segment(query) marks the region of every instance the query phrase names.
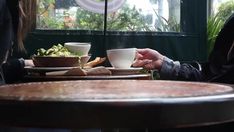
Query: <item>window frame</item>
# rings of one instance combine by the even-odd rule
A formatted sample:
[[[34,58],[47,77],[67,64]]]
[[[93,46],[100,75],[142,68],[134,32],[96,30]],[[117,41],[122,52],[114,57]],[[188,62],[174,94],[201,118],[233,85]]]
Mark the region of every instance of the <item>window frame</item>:
[[[197,51],[201,52],[199,53],[195,53],[197,54],[187,59],[186,61],[194,60],[195,59],[199,61],[206,61],[207,59],[206,37],[207,15],[207,1],[201,0],[181,0],[181,32],[144,32],[130,31],[132,32],[126,31],[101,31],[79,30],[48,30],[36,29],[32,31],[30,36],[44,35],[55,36],[57,36],[55,35],[67,37],[65,36],[89,36],[87,37],[94,36],[98,36],[102,37],[105,44],[104,43],[103,49],[107,44],[106,39],[111,36],[119,35],[128,36],[132,36],[155,37],[162,38],[162,44],[166,38],[171,39],[169,38],[174,38],[171,43],[175,43],[175,45],[181,46],[185,46],[189,41],[193,41],[196,40]],[[182,60],[183,58],[183,54],[177,56],[169,53],[168,56],[172,58],[173,59]],[[157,49],[156,45],[148,46],[151,48]],[[141,47],[141,45],[134,45],[137,47]],[[182,49],[186,49],[186,47],[181,47]],[[79,39],[83,42],[85,40]],[[179,38],[179,40],[177,39],[175,38]],[[170,42],[166,42],[164,43],[168,43]],[[186,46],[189,47],[189,45]],[[108,45],[106,48],[107,49]],[[162,50],[164,49],[163,47]]]

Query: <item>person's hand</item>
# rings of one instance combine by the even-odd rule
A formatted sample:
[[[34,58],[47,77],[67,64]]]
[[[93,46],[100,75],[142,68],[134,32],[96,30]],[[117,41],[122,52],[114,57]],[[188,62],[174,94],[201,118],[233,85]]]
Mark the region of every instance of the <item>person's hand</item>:
[[[154,50],[147,48],[145,49],[137,49],[136,58],[135,62],[133,63],[133,67],[143,67],[150,70],[156,69],[160,70],[161,68],[164,56],[162,55],[158,52]]]
[[[25,66],[34,66],[34,64],[32,60],[30,59],[26,59],[25,61],[24,59]]]

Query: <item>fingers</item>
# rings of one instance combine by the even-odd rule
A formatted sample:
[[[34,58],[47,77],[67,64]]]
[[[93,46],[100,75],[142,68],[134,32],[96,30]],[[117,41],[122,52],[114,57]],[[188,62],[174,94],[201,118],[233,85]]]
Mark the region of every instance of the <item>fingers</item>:
[[[137,49],[137,54],[142,56],[138,56],[141,58],[145,57],[145,55],[149,53],[149,50],[147,49]]]
[[[147,48],[145,49],[137,49],[136,57],[136,61],[134,62],[132,66],[137,67],[143,67],[150,70],[155,69],[160,69],[163,61],[164,56],[162,55],[158,52],[154,50]]]
[[[131,66],[136,67],[142,67],[146,69],[150,70],[154,69],[154,65],[152,61],[153,60],[139,60],[137,61]]]
[[[131,65],[134,67],[143,67],[148,64],[153,62],[151,61],[153,60],[137,60]]]
[[[136,55],[136,59],[147,59],[147,55],[145,55],[149,53],[149,49],[137,49]]]
[[[143,66],[145,69],[151,70],[155,69],[155,65],[153,63],[149,63]]]
[[[136,55],[135,59],[137,60],[141,60],[143,57],[143,55],[137,52],[136,51]]]
[[[145,49],[137,49],[137,51],[138,53],[143,55],[147,53],[148,53],[149,48],[148,50],[146,47]]]
[[[134,67],[142,67],[149,70],[157,69],[160,70],[162,65],[162,61],[161,60],[157,61],[147,60],[137,60],[131,65]]]

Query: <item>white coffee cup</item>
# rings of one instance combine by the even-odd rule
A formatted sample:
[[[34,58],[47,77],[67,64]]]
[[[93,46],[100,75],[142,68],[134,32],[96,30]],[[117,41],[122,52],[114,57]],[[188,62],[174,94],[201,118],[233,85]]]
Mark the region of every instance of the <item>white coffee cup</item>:
[[[136,52],[136,48],[124,48],[122,49],[115,49],[107,50],[107,56],[109,61],[114,68],[121,68],[125,69],[130,68],[132,64],[134,61]]]
[[[85,56],[87,56],[90,50],[91,46],[91,45],[90,43],[78,42],[67,42],[64,44],[64,48],[65,46],[70,52],[77,53],[80,55]]]

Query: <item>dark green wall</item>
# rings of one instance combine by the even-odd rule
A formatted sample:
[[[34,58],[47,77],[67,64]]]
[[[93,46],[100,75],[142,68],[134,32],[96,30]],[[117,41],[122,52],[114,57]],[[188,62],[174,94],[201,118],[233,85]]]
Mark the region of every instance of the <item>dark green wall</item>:
[[[106,39],[106,43],[105,43],[102,35],[67,35],[63,34],[59,35],[48,35],[35,33],[31,33],[27,40],[26,46],[29,54],[34,54],[39,47],[48,48],[55,44],[61,43],[62,44],[65,42],[74,41],[91,42],[92,45],[90,53],[94,56],[105,56],[106,49],[117,48],[135,47],[138,48],[150,48],[155,49],[165,55],[174,59],[187,61],[192,60],[202,60],[203,56],[203,52],[198,44],[199,44],[198,36],[193,35],[189,36],[178,35],[172,36],[159,35],[155,36],[151,35],[108,35]]]
[[[205,61],[207,57],[206,54],[206,4],[206,0],[183,0],[181,6],[181,20],[182,33],[149,33],[135,32],[107,32],[107,36],[105,39],[103,36],[103,32],[99,31],[92,32],[88,31],[61,31],[37,30],[29,34],[25,42],[27,50],[30,56],[37,51],[35,50],[42,47],[45,48],[49,48],[54,44],[67,42],[72,41],[91,42],[92,45],[90,53],[91,53],[93,58],[97,56],[106,56],[105,49],[116,48],[132,47],[143,48],[152,48],[157,50],[163,54],[176,60],[187,61],[196,60],[201,61]]]

